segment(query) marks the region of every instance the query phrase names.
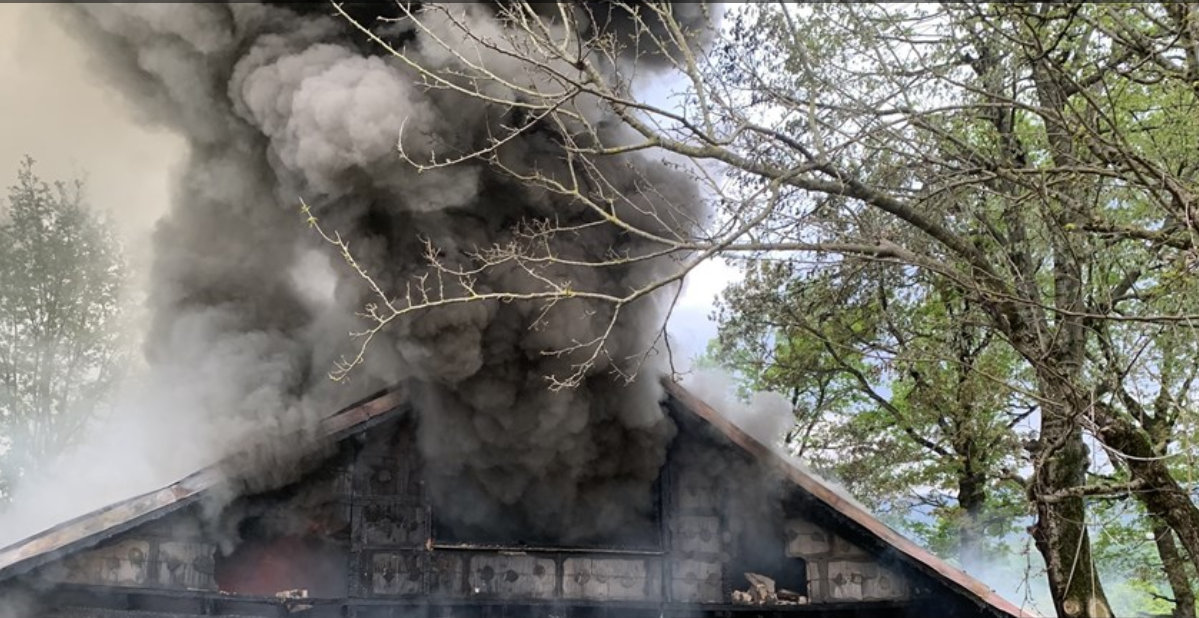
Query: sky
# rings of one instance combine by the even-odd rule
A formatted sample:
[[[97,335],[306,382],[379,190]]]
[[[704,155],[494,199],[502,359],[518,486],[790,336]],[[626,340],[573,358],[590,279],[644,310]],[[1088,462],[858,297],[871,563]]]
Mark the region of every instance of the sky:
[[[145,274],[150,260],[148,237],[169,202],[172,176],[186,152],[183,141],[171,133],[139,123],[119,97],[93,76],[84,50],[57,26],[51,14],[54,4],[0,4],[0,92],[0,186],[13,184],[18,163],[26,154],[37,160],[36,169],[44,179],[68,179],[83,175],[87,180],[90,202],[109,214],[122,236],[136,273]],[[716,294],[736,276],[736,270],[720,261],[702,265],[690,276],[669,328],[675,342],[676,367],[686,369],[691,358],[701,353],[717,329],[709,318]]]
[[[165,132],[138,125],[125,110],[119,97],[91,77],[84,52],[49,17],[53,4],[0,4],[0,121],[0,180],[5,188],[14,182],[18,163],[27,154],[37,161],[35,169],[46,179],[86,178],[91,202],[111,214],[133,258],[142,262],[147,258],[144,241],[168,200],[170,172],[183,155],[182,140]]]

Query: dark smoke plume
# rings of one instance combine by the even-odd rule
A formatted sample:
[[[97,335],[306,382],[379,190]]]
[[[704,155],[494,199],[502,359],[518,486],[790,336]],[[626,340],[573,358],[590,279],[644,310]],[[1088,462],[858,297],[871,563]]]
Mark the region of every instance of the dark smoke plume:
[[[561,303],[542,321],[539,305],[465,303],[431,310],[388,329],[354,377],[358,390],[335,388],[326,376],[334,360],[352,346],[347,333],[361,328],[352,315],[367,299],[361,279],[329,261],[333,251],[302,225],[297,206],[303,198],[326,228],[338,230],[384,289],[398,290],[428,267],[421,238],[430,239],[447,263],[466,266],[470,250],[508,242],[517,223],[550,219],[564,226],[593,219],[577,202],[521,184],[480,162],[418,173],[397,156],[397,138],[408,155],[471,151],[511,122],[510,112],[454,92],[423,88],[415,72],[368,41],[325,3],[74,5],[69,18],[109,81],[127,95],[147,121],[171,127],[190,141],[190,158],[180,176],[170,213],[157,229],[151,298],[154,314],[147,352],[152,363],[188,377],[222,436],[295,430],[370,387],[403,382],[420,412],[421,442],[432,493],[458,526],[500,526],[561,539],[584,538],[616,529],[649,504],[650,490],[674,430],[657,406],[660,394],[652,370],[628,387],[612,376],[612,364],[645,351],[662,317],[662,302],[643,302],[627,308],[603,355],[579,388],[549,391],[544,376],[568,373],[578,358],[542,354],[600,335],[612,308],[576,299]],[[701,200],[686,176],[648,158],[626,156],[596,163],[641,209],[687,208],[677,220],[700,220]],[[621,294],[669,271],[670,263],[650,262],[619,268],[550,272],[578,287]],[[532,131],[505,146],[499,157],[515,169],[564,174],[561,145],[551,132]],[[560,255],[588,261],[645,248],[635,238],[598,225],[554,242]],[[451,70],[454,61],[401,21],[383,27],[411,56]],[[479,29],[503,29],[493,4],[449,4],[446,8]],[[587,26],[633,37],[633,23],[606,2],[585,2],[600,18]],[[480,279],[479,290],[528,290],[534,283],[518,269],[495,269]],[[390,3],[350,3],[346,9],[366,26],[399,13]],[[637,222],[663,234],[687,234],[644,216]],[[499,56],[481,59],[497,72],[518,70]],[[596,126],[620,126],[596,104]],[[682,17],[700,19],[698,8],[679,2]],[[645,54],[643,70],[662,63],[652,54]]]

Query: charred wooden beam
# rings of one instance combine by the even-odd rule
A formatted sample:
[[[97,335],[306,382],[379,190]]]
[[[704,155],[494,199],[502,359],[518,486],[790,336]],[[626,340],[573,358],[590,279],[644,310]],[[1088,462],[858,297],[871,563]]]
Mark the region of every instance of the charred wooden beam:
[[[635,549],[615,547],[566,547],[463,543],[441,543],[435,542],[430,545],[433,550],[507,553],[524,554],[585,554],[608,555],[643,556],[666,556],[668,552],[661,549]]]
[[[606,602],[512,601],[419,598],[401,599],[286,599],[188,591],[133,589],[122,590],[96,586],[63,586],[56,596],[54,618],[143,616],[152,615],[174,618],[213,616],[336,618],[412,617],[417,616],[467,618],[513,617],[528,618],[544,617],[573,618],[745,617],[780,618],[787,616],[818,616],[822,618],[905,618],[912,615],[910,604],[903,602],[833,603],[829,604],[767,607],[749,607],[733,605],[690,605],[610,601]]]

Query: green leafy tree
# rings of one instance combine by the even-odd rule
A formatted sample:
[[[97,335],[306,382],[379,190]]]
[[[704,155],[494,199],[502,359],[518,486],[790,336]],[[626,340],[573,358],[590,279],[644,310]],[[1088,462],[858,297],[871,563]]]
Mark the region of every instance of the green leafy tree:
[[[18,169],[17,182],[8,189],[7,201],[0,213],[0,433],[8,444],[0,462],[0,482],[9,483],[77,442],[87,430],[88,423],[103,407],[122,366],[121,295],[126,276],[120,246],[110,226],[85,205],[82,182],[48,184],[35,174],[33,159],[26,157]]]
[[[1119,616],[1153,615],[1191,618],[1195,617],[1194,578],[1185,559],[1181,557],[1172,533],[1167,527],[1147,516],[1142,505],[1128,496],[1118,496],[1110,499],[1095,501],[1092,505],[1096,527],[1096,559],[1113,583],[1113,611]]]
[[[1108,616],[1110,609],[1089,549],[1088,496],[1133,495],[1180,540],[1194,562],[1199,549],[1193,538],[1197,512],[1161,438],[1178,419],[1176,404],[1156,410],[1147,401],[1186,399],[1189,382],[1160,349],[1160,336],[1190,338],[1176,323],[1189,319],[1194,280],[1187,272],[1193,236],[1187,204],[1195,200],[1196,156],[1179,141],[1193,140],[1196,121],[1195,13],[1191,5],[1026,5],[817,5],[798,13],[777,5],[744,13],[748,22],[733,25],[743,44],[729,47],[721,68],[736,73],[752,102],[761,101],[760,117],[781,117],[757,148],[774,172],[742,165],[744,187],[755,192],[767,176],[800,188],[761,227],[767,249],[805,243],[810,251],[837,252],[850,262],[890,261],[917,268],[955,289],[980,309],[978,323],[1023,360],[1039,407],[1039,439],[1028,442],[1032,473],[1025,484],[1037,515],[1033,535],[1045,560],[1058,614]],[[771,65],[765,69],[743,62],[747,48],[770,51],[748,56]],[[1098,439],[1101,453],[1089,449],[1087,435]],[[1108,465],[1125,472],[1124,477],[1107,475]],[[798,181],[787,178],[788,170],[802,170]]]
[[[782,260],[749,265],[745,279],[726,291],[719,313],[721,328],[712,358],[719,358],[751,387],[787,393],[797,414],[796,430],[790,435],[794,450],[841,481],[877,510],[891,511],[903,526],[920,532],[930,545],[972,567],[982,567],[983,555],[993,555],[999,546],[985,539],[1000,539],[1010,532],[1016,515],[1024,513],[1022,492],[1004,477],[1021,466],[1019,425],[1037,409],[1019,390],[1028,386],[1016,382],[1019,359],[978,324],[980,316],[951,288],[933,285],[919,272],[882,264],[842,260],[826,264],[800,267]]]

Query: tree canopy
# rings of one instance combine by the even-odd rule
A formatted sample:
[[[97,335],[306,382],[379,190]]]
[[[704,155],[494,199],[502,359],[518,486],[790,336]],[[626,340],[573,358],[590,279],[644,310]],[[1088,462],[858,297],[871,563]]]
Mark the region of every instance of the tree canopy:
[[[47,183],[36,175],[32,158],[25,158],[18,169],[16,183],[8,188],[7,201],[0,210],[0,436],[7,440],[0,461],[0,484],[8,485],[28,471],[82,439],[88,423],[104,405],[123,363],[120,326],[122,314],[121,294],[126,274],[120,246],[108,224],[85,204],[82,181]],[[7,493],[0,485],[0,497]]]

